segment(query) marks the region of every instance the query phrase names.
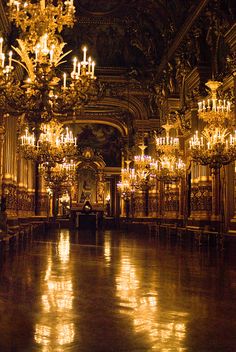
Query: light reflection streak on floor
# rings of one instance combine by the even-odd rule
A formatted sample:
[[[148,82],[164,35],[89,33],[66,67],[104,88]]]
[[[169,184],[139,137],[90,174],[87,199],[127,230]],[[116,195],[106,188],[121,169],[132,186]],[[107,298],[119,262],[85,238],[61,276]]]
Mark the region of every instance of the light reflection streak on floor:
[[[151,285],[149,290],[146,292],[141,290],[142,274],[139,266],[136,267],[135,262],[135,258],[132,258],[129,251],[121,247],[120,252],[120,263],[119,272],[116,278],[116,294],[120,301],[120,313],[130,315],[133,320],[134,329],[136,333],[147,333],[149,337],[152,350],[157,350],[162,352],[169,351],[168,346],[175,346],[175,351],[180,352],[185,351],[183,344],[186,329],[185,325],[187,314],[183,313],[175,316],[175,320],[172,323],[164,322],[157,323],[160,312],[158,308],[158,291]],[[186,319],[182,320],[183,315]]]
[[[41,351],[45,352],[52,349],[58,352],[64,352],[64,345],[70,344],[74,341],[75,331],[74,324],[70,314],[73,307],[73,291],[71,267],[69,262],[70,254],[70,240],[69,231],[61,232],[56,250],[56,253],[55,257],[52,253],[54,246],[51,244],[51,250],[48,256],[48,260],[47,267],[44,279],[42,283],[42,301],[40,318],[35,327],[35,341],[42,347]]]
[[[108,231],[98,234],[63,231],[49,232],[47,236],[40,236],[30,243],[28,247],[13,256],[9,256],[2,264],[0,274],[0,352],[11,352],[148,352],[152,351],[163,352],[228,352],[236,351],[236,283],[236,267],[235,252],[229,257],[228,253],[219,254],[215,250],[211,251],[185,245],[181,242],[173,243],[166,240],[162,242],[116,231]]]

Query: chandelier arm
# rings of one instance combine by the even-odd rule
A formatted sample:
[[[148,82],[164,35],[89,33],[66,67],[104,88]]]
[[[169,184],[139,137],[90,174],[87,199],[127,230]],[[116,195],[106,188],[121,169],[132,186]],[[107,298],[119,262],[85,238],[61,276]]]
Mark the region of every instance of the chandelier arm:
[[[27,67],[21,62],[20,61],[13,58],[12,57],[12,61],[18,64],[24,68],[24,69],[28,74],[30,77],[30,73]]]
[[[69,55],[72,51],[73,50],[70,50],[60,56],[58,60],[56,61],[55,62],[55,67],[56,67],[61,64],[60,61],[65,57]],[[63,63],[65,62],[67,61],[63,61]]]

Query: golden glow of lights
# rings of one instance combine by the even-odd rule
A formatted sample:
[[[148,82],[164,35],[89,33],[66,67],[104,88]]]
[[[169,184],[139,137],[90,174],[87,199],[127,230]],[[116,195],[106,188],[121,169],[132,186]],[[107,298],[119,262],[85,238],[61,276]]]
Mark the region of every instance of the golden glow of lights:
[[[48,264],[44,278],[43,285],[43,293],[41,298],[42,306],[42,312],[40,316],[40,320],[38,324],[36,324],[34,337],[36,342],[41,345],[41,352],[55,351],[60,352],[64,352],[64,345],[72,343],[75,337],[75,329],[73,321],[73,286],[71,277],[69,260],[70,256],[70,251],[69,232],[62,233],[60,235],[56,253],[60,261],[59,264],[56,257],[54,264],[51,252],[49,253],[48,260]],[[64,314],[66,314],[67,321],[64,323]]]
[[[104,256],[107,266],[109,266],[111,261],[111,237],[106,234],[105,233],[104,240]]]
[[[62,263],[68,263],[69,259],[70,251],[70,242],[69,235],[66,233],[61,233],[60,235],[60,239],[58,243],[57,250],[59,258]]]
[[[51,332],[51,327],[39,324],[36,324],[35,335],[35,341],[39,344],[45,345],[44,346],[49,344],[50,340]]]
[[[48,289],[51,291],[59,292],[72,291],[72,281],[70,280],[65,280],[61,281],[48,281]]]
[[[36,326],[35,333],[35,341],[39,344],[43,345],[44,346],[48,346],[50,343],[52,338],[56,337],[57,344],[59,345],[63,345],[71,343],[74,339],[75,331],[74,324],[72,323],[66,324],[58,323],[55,327],[55,329],[46,325],[37,324]]]
[[[75,333],[74,330],[74,324],[72,323],[68,324],[59,324],[56,326],[57,334],[57,340],[59,345],[69,344],[69,343],[73,342]]]
[[[176,352],[184,352],[185,350],[182,345],[186,335],[186,326],[185,322],[187,314],[183,312],[170,312],[170,315],[163,320],[160,315],[160,305],[158,293],[154,287],[156,286],[156,281],[155,279],[152,285],[151,279],[149,290],[145,293],[141,285],[143,273],[137,271],[134,260],[125,254],[121,258],[120,270],[116,278],[116,283],[117,295],[120,300],[120,313],[129,315],[132,319],[134,328],[136,333],[147,334],[150,341],[150,350],[163,351],[169,352],[173,351],[173,345]],[[175,315],[175,319],[171,318]]]

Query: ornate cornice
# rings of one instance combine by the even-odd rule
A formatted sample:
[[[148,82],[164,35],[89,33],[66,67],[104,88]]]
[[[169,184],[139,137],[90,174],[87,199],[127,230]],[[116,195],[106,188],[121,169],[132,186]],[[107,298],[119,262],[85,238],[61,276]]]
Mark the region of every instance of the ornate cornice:
[[[168,57],[168,60],[171,60],[173,56],[174,55],[189,31],[207,4],[208,4],[209,0],[200,0],[198,4],[194,10],[193,10],[180,29],[172,42],[172,43],[168,51],[167,55],[164,55],[163,56],[159,65],[157,73],[157,77],[161,75],[166,65],[166,56]]]

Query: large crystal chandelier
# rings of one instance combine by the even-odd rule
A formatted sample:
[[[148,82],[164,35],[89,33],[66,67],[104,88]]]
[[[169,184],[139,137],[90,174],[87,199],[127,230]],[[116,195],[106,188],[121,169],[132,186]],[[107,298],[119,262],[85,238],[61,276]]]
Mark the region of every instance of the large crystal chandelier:
[[[39,164],[46,163],[47,165],[57,163],[62,163],[66,160],[71,158],[75,156],[76,152],[77,141],[68,127],[64,130],[62,124],[52,119],[49,123],[45,124],[41,124],[40,128],[41,132],[37,140],[34,133],[30,133],[27,126],[25,132],[20,138],[20,149],[24,158],[38,162]]]
[[[42,35],[48,31],[53,34],[57,32],[61,32],[64,26],[73,27],[75,20],[75,8],[72,0],[60,1],[59,0],[56,6],[52,1],[39,0],[41,1],[37,3],[28,1],[10,0],[8,4],[9,8],[9,17],[10,21],[15,22],[17,27],[21,28],[24,33],[29,32],[29,39],[34,45],[35,38],[40,34]]]
[[[42,0],[38,3],[15,1],[10,0],[9,7],[9,17],[21,30],[21,37],[17,39],[18,47],[13,47],[14,51],[18,54],[18,58],[14,58],[11,50],[8,55],[4,52],[3,41],[0,37],[0,87],[1,101],[5,111],[18,113],[24,115],[29,124],[34,126],[63,114],[72,114],[98,94],[95,83],[96,78],[94,74],[95,64],[91,57],[87,57],[87,48],[83,47],[83,57],[81,62],[75,57],[70,74],[62,73],[58,74],[58,66],[66,62],[65,58],[70,52],[63,53],[65,44],[59,35],[64,26],[72,26],[74,22],[74,15],[75,9],[72,0],[68,0],[64,2],[60,1],[56,5],[51,1]],[[13,63],[16,63],[23,67],[28,77],[23,81],[19,81]]]
[[[118,191],[123,199],[128,200],[131,196],[134,191],[135,191],[135,187],[136,177],[135,170],[129,167],[131,161],[129,160],[126,161],[126,168],[122,168],[121,171],[121,182],[120,180],[117,184],[117,187]]]
[[[139,145],[139,149],[141,150],[141,155],[138,155],[134,156],[134,163],[135,183],[135,188],[145,190],[151,188],[154,184],[153,179],[149,176],[151,176],[151,167],[152,157],[144,154],[145,150],[147,146],[143,145]]]
[[[210,168],[214,170],[220,169],[224,165],[226,165],[235,160],[236,160],[236,131],[233,132],[234,123],[233,119],[233,115],[231,111],[231,103],[226,100],[218,99],[216,91],[221,86],[222,82],[213,81],[209,81],[205,84],[211,89],[211,97],[208,99],[198,103],[198,108],[199,118],[203,120],[206,124],[201,133],[197,130],[192,138],[191,138],[189,143],[191,155],[193,160],[202,165],[209,165]]]
[[[157,156],[157,159],[151,163],[150,167],[151,169],[151,173],[152,177],[156,178],[161,181],[167,182],[175,182],[181,178],[184,177],[185,173],[186,166],[180,156],[180,146],[178,137],[170,136],[170,130],[174,129],[174,125],[170,125],[167,119],[167,123],[161,127],[165,130],[165,136],[155,136]]]
[[[156,148],[158,156],[159,155],[170,154],[174,152],[175,150],[179,148],[179,138],[170,136],[170,130],[174,128],[174,126],[167,121],[167,123],[163,125],[162,126],[162,127],[165,131],[165,136],[159,136],[155,135]]]
[[[155,161],[151,163],[151,173],[152,177],[156,177],[159,181],[163,181],[167,183],[175,182],[184,177],[186,168],[186,166],[182,159],[180,158],[177,159],[175,155],[165,155],[160,158],[160,159]]]
[[[42,174],[46,183],[46,186],[52,190],[52,192],[58,193],[60,190],[60,192],[71,187],[75,177],[76,163],[72,160],[68,161],[64,160],[61,164],[57,163],[56,162],[53,166],[49,163],[44,165],[44,168],[41,169]]]

